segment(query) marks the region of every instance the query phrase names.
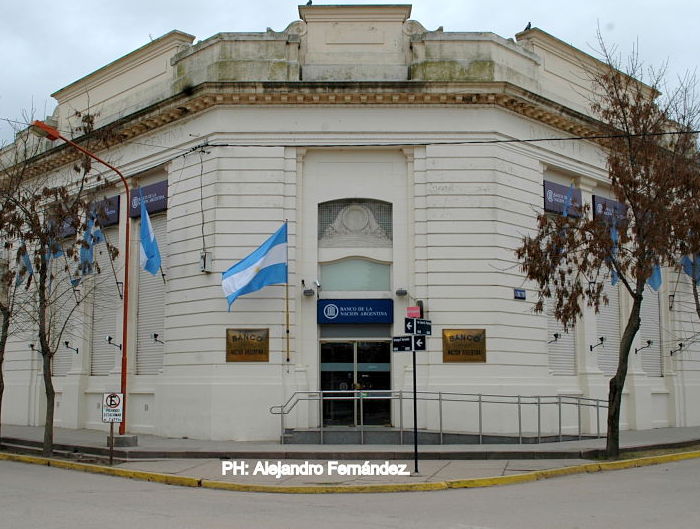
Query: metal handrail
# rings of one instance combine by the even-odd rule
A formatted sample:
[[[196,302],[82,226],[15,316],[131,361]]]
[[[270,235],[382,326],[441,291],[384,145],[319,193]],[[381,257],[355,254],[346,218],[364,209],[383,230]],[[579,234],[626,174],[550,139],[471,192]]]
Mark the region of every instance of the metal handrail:
[[[594,407],[596,419],[596,435],[601,438],[600,417],[600,410],[608,406],[607,400],[571,395],[513,395],[432,391],[416,391],[417,400],[437,402],[440,444],[444,443],[444,423],[443,408],[446,403],[459,402],[478,405],[478,415],[479,444],[483,442],[484,430],[484,404],[500,404],[517,406],[518,440],[523,443],[523,408],[536,405],[537,411],[537,424],[536,428],[538,443],[542,436],[542,411],[544,407],[555,406],[557,410],[557,429],[559,440],[563,438],[562,416],[564,407],[576,406],[576,427],[579,439],[582,439],[582,409]],[[319,390],[317,391],[295,391],[284,404],[271,407],[269,411],[274,415],[280,415],[281,427],[281,442],[285,440],[285,417],[291,413],[300,402],[318,401],[319,427],[322,444],[324,440],[323,401],[357,401],[361,407],[364,400],[399,400],[399,426],[401,443],[403,443],[403,399],[413,399],[413,391],[395,390]],[[359,427],[362,444],[364,442],[364,424],[361,410]]]

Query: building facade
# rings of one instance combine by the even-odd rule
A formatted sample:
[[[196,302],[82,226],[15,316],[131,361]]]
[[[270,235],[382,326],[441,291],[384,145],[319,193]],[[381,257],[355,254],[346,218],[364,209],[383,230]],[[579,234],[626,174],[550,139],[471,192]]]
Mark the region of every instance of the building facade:
[[[564,196],[573,182],[578,200],[596,205],[598,215],[615,206],[608,190],[605,155],[595,143],[578,138],[594,131],[585,71],[598,65],[594,59],[536,28],[520,33],[514,41],[493,34],[432,32],[411,19],[409,6],[299,6],[300,19],[281,32],[221,33],[193,45],[194,37],[175,30],[53,94],[59,103],[51,119],[60,130],[71,130],[77,110],[97,114],[96,129],[107,132],[99,155],[122,170],[133,188],[141,187],[162,254],[164,278],[138,268],[139,196],[127,205],[118,179],[107,197],[114,206],[114,224],[103,227],[107,237],[123,251],[126,222],[132,225],[127,412],[129,432],[208,439],[279,440],[281,418],[269,410],[290,401],[285,427],[411,426],[408,397],[414,377],[410,353],[392,352],[391,337],[403,334],[407,308],[418,306],[433,325],[424,352],[417,352],[417,389],[432,394],[419,402],[419,427],[432,431],[514,433],[524,430],[596,433],[606,420],[593,406],[556,408],[561,399],[606,399],[608,380],[615,368],[622,321],[631,304],[623,291],[607,285],[610,303],[597,314],[587,307],[575,328],[565,333],[549,313],[533,313],[537,292],[525,282],[514,253],[542,210],[561,215]],[[691,405],[700,397],[700,346],[690,340],[700,322],[693,320],[687,278],[668,273],[660,292],[647,297],[636,349],[652,340],[653,344],[633,355],[624,398],[622,428],[700,425],[700,411]],[[114,278],[100,282],[71,325],[70,340],[79,350],[61,349],[54,358],[57,427],[102,429],[101,394],[120,389],[122,309],[115,280],[124,281],[121,257],[114,262]],[[239,298],[227,312],[220,274],[254,250],[286,220],[289,232],[289,281]],[[13,424],[43,423],[41,361],[27,346],[30,336],[14,335],[5,359],[6,390],[2,421]],[[76,153],[67,146],[51,145],[36,164],[43,173],[68,171]],[[319,390],[357,391],[352,398],[318,401]],[[485,395],[503,395],[512,405],[475,406]],[[113,269],[103,251],[96,252],[103,272]],[[539,420],[533,403],[549,403]],[[408,392],[389,401],[381,391]]]

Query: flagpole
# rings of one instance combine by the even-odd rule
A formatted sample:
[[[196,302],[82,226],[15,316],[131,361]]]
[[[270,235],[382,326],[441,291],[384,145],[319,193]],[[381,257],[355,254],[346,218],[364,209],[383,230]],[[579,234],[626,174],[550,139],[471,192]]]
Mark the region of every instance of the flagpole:
[[[289,312],[289,280],[288,251],[289,244],[288,242],[289,238],[288,227],[288,221],[289,220],[285,219],[285,225],[287,225],[287,235],[286,256],[287,278],[285,285],[285,302],[286,324],[286,362],[289,363],[290,361],[290,335]]]

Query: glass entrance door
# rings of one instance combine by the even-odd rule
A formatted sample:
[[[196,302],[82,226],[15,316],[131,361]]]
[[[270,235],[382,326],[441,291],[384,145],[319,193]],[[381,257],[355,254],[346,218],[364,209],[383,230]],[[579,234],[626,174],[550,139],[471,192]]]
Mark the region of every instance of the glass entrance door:
[[[367,425],[391,425],[391,400],[378,390],[391,390],[391,343],[387,341],[330,341],[321,343],[321,390],[326,391],[338,390],[338,393],[328,393],[324,394],[323,413],[324,425],[335,425],[354,426],[362,424]],[[342,393],[354,389],[357,393]],[[363,401],[360,406],[360,393]]]

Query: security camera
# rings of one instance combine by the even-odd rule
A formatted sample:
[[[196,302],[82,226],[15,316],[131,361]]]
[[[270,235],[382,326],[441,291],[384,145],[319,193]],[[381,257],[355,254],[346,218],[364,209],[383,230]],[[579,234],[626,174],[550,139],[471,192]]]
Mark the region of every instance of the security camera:
[[[69,341],[64,341],[64,343],[65,347],[69,347]]]
[[[112,342],[112,339],[114,339],[110,336],[108,334],[105,338],[106,342],[109,344],[113,343]]]
[[[315,280],[314,283],[317,288],[321,288],[321,285],[318,280]]]

